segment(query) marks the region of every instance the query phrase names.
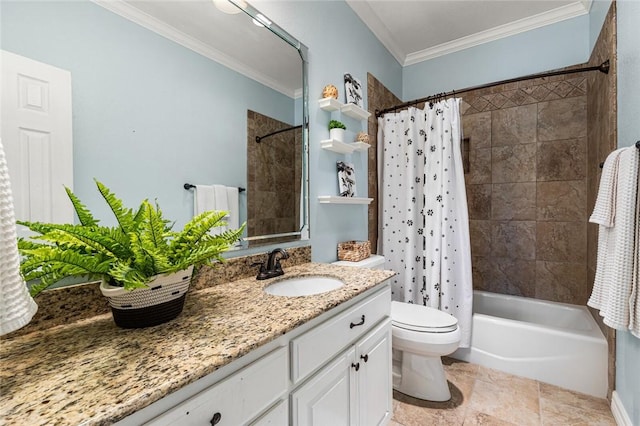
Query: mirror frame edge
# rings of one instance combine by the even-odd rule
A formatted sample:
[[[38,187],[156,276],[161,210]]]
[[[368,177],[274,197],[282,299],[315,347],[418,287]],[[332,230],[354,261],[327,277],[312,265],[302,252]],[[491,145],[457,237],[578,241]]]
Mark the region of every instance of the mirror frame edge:
[[[227,0],[244,13],[253,19],[263,21],[257,16],[260,15],[271,23],[266,28],[278,37],[298,51],[302,62],[302,105],[303,109],[302,118],[302,150],[303,156],[302,163],[303,185],[304,198],[303,207],[301,214],[303,221],[300,228],[300,241],[310,241],[310,196],[309,192],[310,188],[309,181],[309,98],[308,75],[308,47],[278,25],[274,23],[257,9],[248,3],[240,4],[240,0]],[[251,238],[262,237],[260,236],[255,236]],[[246,247],[243,251],[247,251]]]

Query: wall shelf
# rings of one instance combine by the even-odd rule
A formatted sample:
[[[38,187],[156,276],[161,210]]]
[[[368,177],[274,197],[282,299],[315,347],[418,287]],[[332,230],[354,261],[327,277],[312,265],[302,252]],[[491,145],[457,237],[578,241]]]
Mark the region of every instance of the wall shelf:
[[[359,120],[364,120],[368,119],[371,114],[367,111],[354,104],[343,104],[340,110],[346,115]]]
[[[328,111],[338,111],[342,108],[343,104],[336,99],[334,98],[323,98],[318,100],[319,107],[323,110]]]
[[[344,104],[334,98],[323,98],[318,100],[318,105],[322,110],[331,112],[334,111],[340,111],[346,115],[352,118],[359,120],[364,120],[368,119],[371,113],[365,110],[357,105],[353,104]]]
[[[350,154],[357,151],[365,151],[370,148],[370,145],[363,142],[346,143],[332,139],[324,140],[320,141],[321,148],[327,150],[342,154]]]
[[[366,205],[370,204],[373,200],[373,198],[352,197],[330,196],[318,196],[318,200],[320,204],[357,204]]]

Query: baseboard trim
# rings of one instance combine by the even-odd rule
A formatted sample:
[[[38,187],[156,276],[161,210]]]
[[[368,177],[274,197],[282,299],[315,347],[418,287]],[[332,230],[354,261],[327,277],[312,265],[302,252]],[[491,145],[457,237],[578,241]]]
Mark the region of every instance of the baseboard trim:
[[[611,406],[611,410],[614,418],[618,426],[633,426],[632,422],[623,405],[616,391],[613,391],[612,395]]]

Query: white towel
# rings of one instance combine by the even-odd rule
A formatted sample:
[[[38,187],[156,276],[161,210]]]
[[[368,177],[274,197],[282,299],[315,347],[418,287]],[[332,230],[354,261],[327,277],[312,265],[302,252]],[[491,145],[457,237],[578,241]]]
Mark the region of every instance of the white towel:
[[[17,247],[17,235],[13,202],[7,164],[2,144],[0,140],[0,336],[9,333],[18,329],[29,323],[38,308],[28,292],[27,287],[20,274],[20,258]]]
[[[632,287],[632,294],[629,302],[630,316],[630,320],[629,329],[634,336],[640,338],[640,189],[636,195],[636,200],[635,221],[636,227],[635,240],[634,267]],[[640,188],[640,165],[637,167],[638,173],[636,181],[636,187]],[[636,149],[637,153],[637,161],[640,162],[640,150]]]
[[[214,235],[224,232],[229,229],[235,229],[239,228],[239,191],[237,187],[229,187],[222,185],[195,185],[194,204],[194,216],[205,211],[215,210],[220,211],[227,211],[228,215],[224,217],[228,225],[212,228],[211,234]]]
[[[227,196],[228,208],[229,214],[227,218],[227,224],[229,229],[239,229],[239,189],[236,187],[227,187]]]
[[[214,187],[210,185],[195,185],[194,200],[194,217],[206,211],[215,210],[215,198]]]
[[[608,227],[613,227],[615,218],[615,208],[616,204],[615,199],[617,187],[619,161],[619,157],[623,149],[618,149],[610,154],[605,161],[603,166],[598,194],[593,213],[589,219],[590,222],[602,225]]]
[[[634,268],[637,261],[637,249],[635,245],[635,238],[637,225],[637,213],[636,209],[638,188],[638,172],[639,166],[638,153],[635,147],[623,148],[619,154],[617,180],[615,195],[609,199],[616,205],[610,208],[615,214],[612,226],[600,225],[599,232],[596,276],[593,291],[587,304],[599,310],[605,324],[613,328],[627,330],[631,325],[631,319],[630,301],[633,290],[633,283],[638,281],[634,276]],[[600,189],[604,191],[611,190],[600,185]],[[606,213],[603,217],[608,218]],[[605,198],[610,197],[605,194]]]

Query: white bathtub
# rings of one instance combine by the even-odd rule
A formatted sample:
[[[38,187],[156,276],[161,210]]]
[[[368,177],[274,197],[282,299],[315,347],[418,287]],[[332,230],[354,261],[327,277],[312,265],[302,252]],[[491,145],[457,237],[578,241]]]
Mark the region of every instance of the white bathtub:
[[[478,291],[474,291],[472,343],[471,348],[459,349],[450,356],[459,359],[516,375],[530,378],[599,397],[605,397],[607,390],[607,342],[595,321],[586,307]]]

